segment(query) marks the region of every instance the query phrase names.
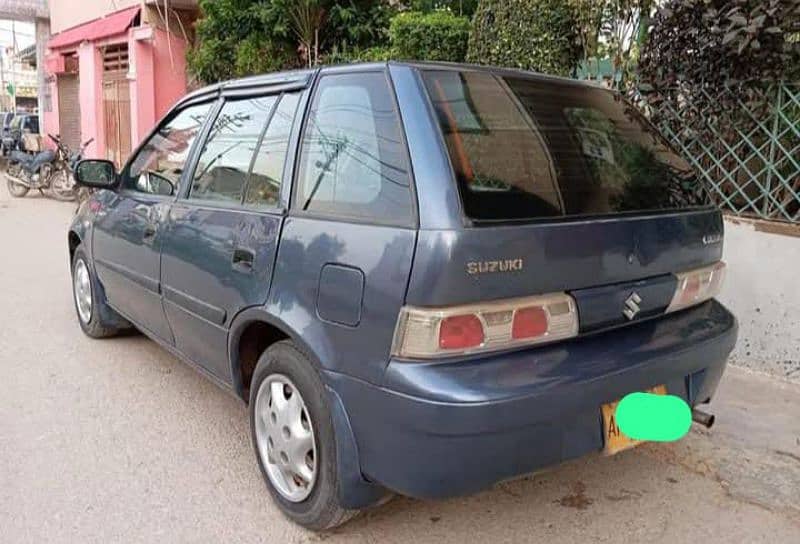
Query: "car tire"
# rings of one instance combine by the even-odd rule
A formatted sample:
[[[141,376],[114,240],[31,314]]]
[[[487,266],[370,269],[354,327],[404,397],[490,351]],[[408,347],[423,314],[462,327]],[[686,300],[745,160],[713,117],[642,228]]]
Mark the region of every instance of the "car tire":
[[[251,381],[249,410],[251,437],[259,467],[274,502],[286,517],[305,528],[317,531],[331,529],[351,519],[359,511],[342,508],[339,498],[339,486],[334,429],[326,390],[313,364],[290,340],[274,343],[260,357]],[[310,431],[313,444],[313,469],[306,466],[314,476],[311,484],[306,486],[298,485],[298,481],[304,482],[299,472],[294,472],[294,490],[300,489],[299,497],[291,498],[292,480],[280,477],[281,468],[291,467],[294,461],[287,458],[282,448],[286,447],[286,451],[298,450],[275,434],[277,427],[288,438],[287,428],[297,428],[291,422],[286,426],[287,419],[281,410],[291,413],[291,409],[275,409],[279,401],[270,394],[282,385],[283,391],[277,395],[284,398],[280,402],[292,402],[292,396],[297,393],[301,396],[294,401],[305,411],[308,428],[302,427],[306,432]],[[292,439],[301,434],[292,432]],[[307,454],[302,457],[307,461]]]
[[[80,327],[86,335],[92,338],[104,338],[114,336],[131,327],[129,323],[110,307],[107,303],[103,289],[92,270],[82,244],[75,249],[72,262],[72,280],[73,300]],[[89,303],[87,312],[86,302],[87,290]]]

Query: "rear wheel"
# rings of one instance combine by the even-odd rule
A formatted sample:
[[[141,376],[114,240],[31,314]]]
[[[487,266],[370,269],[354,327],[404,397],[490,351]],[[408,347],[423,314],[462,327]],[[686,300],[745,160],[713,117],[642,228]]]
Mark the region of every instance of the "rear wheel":
[[[7,181],[7,187],[9,192],[13,197],[20,198],[26,196],[29,191],[28,187],[13,180],[12,177],[19,177],[21,172],[18,164],[9,164],[7,167],[7,173],[6,177]]]
[[[324,385],[309,359],[288,340],[271,345],[262,355],[255,370],[250,390],[250,414],[251,434],[259,465],[274,502],[287,517],[300,525],[313,530],[324,530],[340,525],[350,519],[357,511],[343,508],[339,501],[339,488],[334,431]]]

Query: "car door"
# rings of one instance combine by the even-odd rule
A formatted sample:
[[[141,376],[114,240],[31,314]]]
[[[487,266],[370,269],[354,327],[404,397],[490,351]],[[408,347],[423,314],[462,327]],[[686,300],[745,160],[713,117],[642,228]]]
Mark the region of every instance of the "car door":
[[[306,118],[293,189],[292,208],[283,228],[268,309],[302,333],[302,340],[314,348],[329,370],[358,375],[374,382],[380,382],[383,367],[389,360],[393,332],[406,291],[416,238],[416,209],[406,145],[388,74],[384,70],[346,71],[327,69],[320,74]]]
[[[161,300],[160,265],[164,220],[181,182],[182,174],[194,142],[199,135],[214,102],[205,102],[184,107],[172,113],[136,152],[121,173],[120,187],[116,192],[106,195],[94,225],[93,254],[96,271],[111,306],[137,325],[169,344],[173,344],[173,337],[164,313]]]
[[[165,311],[179,351],[224,382],[230,382],[231,374],[227,350],[227,338],[231,320],[244,308],[265,303],[267,299],[278,241],[284,217],[285,205],[280,196],[290,136],[302,90],[284,92],[263,91],[254,95],[226,98],[198,156],[189,183],[170,211],[162,248],[161,274]]]

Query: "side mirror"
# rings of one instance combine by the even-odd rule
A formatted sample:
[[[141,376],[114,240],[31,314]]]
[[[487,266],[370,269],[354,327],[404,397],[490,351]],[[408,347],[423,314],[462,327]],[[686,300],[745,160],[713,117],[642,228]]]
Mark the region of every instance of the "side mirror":
[[[86,187],[108,189],[116,185],[117,179],[117,174],[115,165],[111,161],[105,160],[83,160],[78,163],[75,169],[74,178],[77,184]]]
[[[162,196],[174,196],[175,188],[170,180],[153,172],[145,172],[140,173],[140,174],[136,181],[136,189],[141,192],[159,195]]]

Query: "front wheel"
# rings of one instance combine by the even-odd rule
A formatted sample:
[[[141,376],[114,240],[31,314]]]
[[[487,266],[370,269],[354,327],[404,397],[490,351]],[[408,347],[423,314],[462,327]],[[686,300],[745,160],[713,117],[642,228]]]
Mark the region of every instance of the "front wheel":
[[[21,173],[18,164],[9,164],[7,168],[6,181],[7,179],[7,187],[9,192],[13,197],[20,198],[25,197],[29,191],[28,187],[15,181],[13,177],[19,177]]]
[[[73,298],[78,319],[81,328],[86,335],[93,338],[103,338],[113,336],[130,325],[107,304],[103,289],[90,268],[86,254],[81,243],[76,249],[73,258],[72,268]]]
[[[70,178],[67,172],[63,169],[59,169],[52,175],[50,185],[50,191],[52,195],[56,200],[69,202],[75,200],[76,197],[75,184]]]
[[[309,359],[289,341],[281,341],[269,347],[260,358],[252,379],[249,403],[251,434],[260,468],[274,502],[288,518],[306,528],[319,531],[338,526],[350,519],[357,511],[343,508],[339,500],[339,487],[334,430],[324,385]]]

